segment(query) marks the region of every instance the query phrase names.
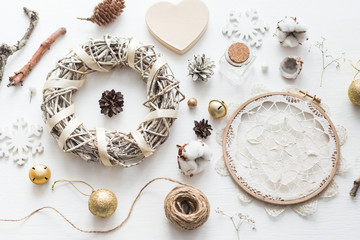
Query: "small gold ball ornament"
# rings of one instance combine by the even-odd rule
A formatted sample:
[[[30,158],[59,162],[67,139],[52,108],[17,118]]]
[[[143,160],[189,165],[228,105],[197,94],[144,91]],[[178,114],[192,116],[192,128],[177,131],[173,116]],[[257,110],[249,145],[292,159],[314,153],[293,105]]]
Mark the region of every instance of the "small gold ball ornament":
[[[188,107],[191,108],[195,108],[197,106],[198,102],[195,98],[190,98],[187,103]]]
[[[29,171],[29,177],[32,182],[39,185],[46,183],[50,179],[51,175],[51,171],[50,170],[46,165],[42,164],[35,164]]]
[[[221,100],[211,100],[209,103],[208,110],[209,114],[214,118],[221,118],[225,116],[226,116],[227,112],[227,106],[225,102]]]
[[[110,216],[116,211],[118,202],[115,194],[111,191],[107,189],[99,189],[97,190],[92,192],[89,199],[88,204],[89,209],[92,214],[98,217],[105,218]]]
[[[353,81],[349,87],[348,92],[348,96],[351,102],[356,105],[360,106],[360,79],[358,79]]]

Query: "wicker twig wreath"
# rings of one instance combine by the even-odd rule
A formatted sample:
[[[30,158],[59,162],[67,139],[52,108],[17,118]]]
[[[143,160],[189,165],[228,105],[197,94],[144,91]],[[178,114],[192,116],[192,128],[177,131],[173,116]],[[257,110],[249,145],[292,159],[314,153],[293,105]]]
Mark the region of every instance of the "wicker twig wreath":
[[[226,165],[232,177],[242,189],[257,199],[273,204],[284,205],[297,204],[308,200],[316,196],[328,186],[337,171],[340,159],[340,148],[339,141],[335,127],[323,109],[315,103],[308,101],[304,97],[297,94],[282,92],[275,92],[257,96],[249,100],[237,109],[226,127],[223,142],[223,151]]]
[[[175,78],[164,58],[156,54],[153,46],[142,44],[131,38],[123,38],[106,35],[102,40],[91,40],[73,50],[58,62],[55,68],[48,75],[44,87],[42,108],[44,120],[49,131],[57,140],[60,147],[66,152],[70,152],[88,161],[100,162],[107,166],[119,165],[125,167],[137,165],[146,157],[150,156],[158,146],[165,142],[169,135],[171,126],[177,116],[178,103],[185,97],[179,90],[179,82]],[[84,84],[87,74],[94,72],[107,72],[117,66],[128,66],[140,73],[142,78],[147,84],[147,101],[143,104],[151,111],[140,124],[138,128],[127,134],[117,131],[112,131],[101,128],[90,130],[86,129],[84,125],[75,115],[75,110],[73,100],[73,94]]]

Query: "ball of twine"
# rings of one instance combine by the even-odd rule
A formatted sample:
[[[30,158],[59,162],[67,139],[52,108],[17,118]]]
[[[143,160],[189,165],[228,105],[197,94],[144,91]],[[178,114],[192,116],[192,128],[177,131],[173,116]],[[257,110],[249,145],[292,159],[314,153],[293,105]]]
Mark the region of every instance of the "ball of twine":
[[[178,228],[182,230],[192,230],[197,228],[204,224],[207,220],[209,216],[210,212],[210,205],[208,200],[204,193],[197,189],[192,187],[184,186],[175,187],[166,197],[164,203],[165,214],[169,221],[173,224]]]

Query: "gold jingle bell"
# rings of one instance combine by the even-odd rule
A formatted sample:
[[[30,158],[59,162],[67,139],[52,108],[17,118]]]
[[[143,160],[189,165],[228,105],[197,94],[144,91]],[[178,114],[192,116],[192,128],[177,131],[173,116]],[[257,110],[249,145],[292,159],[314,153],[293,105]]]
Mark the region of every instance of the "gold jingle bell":
[[[32,182],[39,185],[46,183],[50,179],[51,175],[51,171],[50,170],[46,165],[42,164],[35,164],[29,171],[29,177]]]
[[[351,102],[356,105],[360,106],[360,79],[358,79],[353,81],[349,87],[348,92],[348,96]]]
[[[209,114],[214,118],[221,118],[225,116],[226,116],[227,112],[227,106],[225,102],[221,100],[211,100],[209,103],[208,110]]]
[[[92,192],[89,199],[88,204],[89,209],[92,214],[98,217],[105,218],[110,216],[116,211],[118,202],[115,194],[111,191],[107,189],[99,189],[97,190]]]

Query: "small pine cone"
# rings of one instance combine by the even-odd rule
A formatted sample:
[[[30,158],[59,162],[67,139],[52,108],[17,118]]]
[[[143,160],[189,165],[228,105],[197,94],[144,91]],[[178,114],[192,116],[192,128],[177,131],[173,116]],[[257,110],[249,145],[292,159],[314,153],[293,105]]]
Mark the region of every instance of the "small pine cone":
[[[211,125],[209,123],[208,125],[208,120],[202,119],[202,120],[198,122],[199,121],[194,121],[195,127],[193,129],[198,137],[206,139],[207,137],[211,135],[211,130],[213,130]]]
[[[117,17],[121,15],[125,6],[125,1],[123,0],[104,0],[104,1],[100,3],[95,7],[93,11],[93,15],[89,18],[78,18],[82,20],[87,20],[97,24],[97,25],[102,26],[110,23],[114,21]]]
[[[198,55],[193,57],[195,58],[191,60],[188,60],[188,66],[189,74],[187,75],[191,75],[193,81],[201,80],[202,81],[206,81],[214,74],[213,69],[215,66],[214,62],[209,58],[207,58],[204,53],[203,55]]]
[[[123,111],[124,101],[123,96],[121,92],[117,92],[113,89],[110,91],[107,90],[101,94],[103,95],[99,101],[99,104],[101,109],[101,113],[110,117],[119,113]]]

